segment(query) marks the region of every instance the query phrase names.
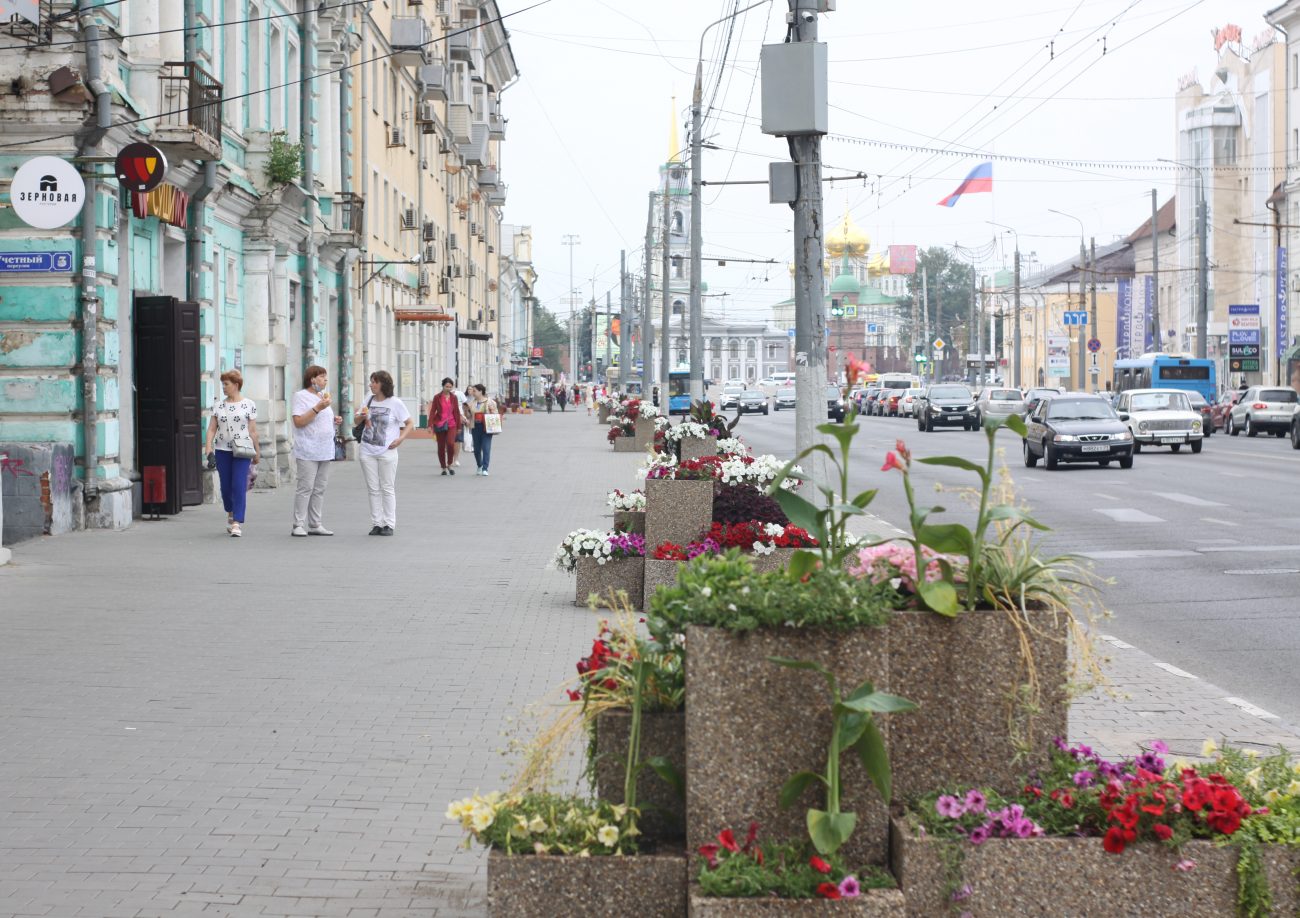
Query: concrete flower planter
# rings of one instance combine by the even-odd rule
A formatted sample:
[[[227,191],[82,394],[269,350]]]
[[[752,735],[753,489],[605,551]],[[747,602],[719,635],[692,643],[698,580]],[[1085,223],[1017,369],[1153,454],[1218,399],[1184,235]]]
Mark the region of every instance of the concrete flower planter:
[[[602,918],[631,915],[647,918],[679,918],[687,912],[686,858],[682,855],[643,854],[632,856],[541,856],[525,854],[507,855],[494,850],[488,857],[488,914],[494,918]]]
[[[676,581],[678,568],[682,562],[658,560],[647,558],[645,567],[644,584],[644,600],[642,608],[648,609],[651,599],[659,588],[675,585]]]
[[[617,453],[629,453],[640,452],[645,449],[643,446],[639,445],[635,437],[621,436],[613,440],[613,451]]]
[[[586,606],[590,595],[595,594],[605,601],[609,600],[610,591],[626,593],[629,602],[634,608],[638,608],[643,594],[644,558],[623,558],[606,561],[602,566],[592,557],[582,557],[577,560],[575,605]]]
[[[684,546],[709,528],[711,523],[714,482],[710,480],[649,479],[645,482],[646,504],[646,541],[651,550],[664,542],[671,542]]]
[[[769,554],[746,553],[756,572],[764,572],[776,570],[783,570],[788,564],[792,555],[796,549],[790,548],[778,548]]]
[[[906,912],[903,894],[898,890],[864,890],[857,898],[836,900],[815,899],[809,900],[762,898],[712,898],[703,896],[693,884],[690,895],[689,918],[763,918],[767,916],[787,916],[817,918],[821,916],[853,916],[857,918],[904,918]]]
[[[891,867],[903,891],[909,918],[927,918],[947,914],[954,882],[970,884],[972,893],[960,906],[976,915],[1004,918],[1057,915],[1077,918],[1111,918],[1115,916],[1177,916],[1181,918],[1222,918],[1237,915],[1237,850],[1204,841],[1189,842],[1179,852],[1155,843],[1138,844],[1117,855],[1105,853],[1099,838],[991,839],[976,847],[960,841],[960,880],[949,872],[948,862],[953,843],[915,836],[903,821],[895,819],[891,826]],[[1263,846],[1261,853],[1273,898],[1273,915],[1296,915],[1297,899],[1294,871],[1300,864],[1300,851],[1279,846]],[[1196,861],[1196,869],[1184,872],[1173,868],[1183,857]]]
[[[614,515],[614,530],[621,532],[634,533],[644,535],[645,531],[645,511],[615,510]]]
[[[597,414],[598,423],[602,426],[607,425],[611,411],[609,407],[603,405],[598,407]]]
[[[685,800],[651,769],[646,768],[638,774],[637,803],[643,814],[638,826],[647,841],[662,842],[684,838],[685,831]],[[629,711],[607,711],[598,715],[595,772],[597,798],[612,803],[623,803],[625,770],[623,759],[626,755],[631,719]],[[666,712],[643,712],[640,749],[642,759],[658,756],[667,758],[682,777],[686,777],[685,732],[685,711]]]
[[[713,839],[719,830],[759,821],[766,837],[797,838],[806,835],[806,809],[825,805],[820,783],[810,789],[791,807],[783,810],[777,803],[782,786],[798,770],[824,772],[831,727],[829,696],[823,678],[815,672],[794,670],[768,662],[769,655],[817,662],[835,673],[845,693],[867,679],[878,687],[884,684],[888,661],[884,629],[864,628],[842,631],[767,629],[741,634],[714,628],[687,626],[686,683],[689,700],[686,715],[688,853]],[[884,864],[888,837],[888,809],[852,752],[842,756],[842,809],[859,815],[856,831],[841,853],[850,864]],[[886,742],[895,724],[909,714],[877,719]]]
[[[634,423],[635,431],[635,440],[641,450],[645,450],[649,448],[654,439],[655,427],[655,423],[653,419],[646,418],[638,416]]]
[[[905,801],[942,787],[990,786],[1005,794],[1019,790],[1021,775],[1047,762],[1053,736],[1067,736],[1068,702],[1066,696],[1068,619],[1045,611],[1029,612],[1018,629],[1010,613],[978,610],[949,619],[927,612],[898,612],[887,625],[889,654],[887,690],[917,703],[919,709],[894,719],[889,735],[895,800]],[[1022,633],[1031,651],[1041,689],[1042,707],[1029,719],[1016,703],[1016,687],[1027,679],[1022,653]],[[1014,762],[1013,728],[1030,755]]]
[[[717,446],[718,438],[714,436],[709,436],[704,438],[690,437],[685,438],[680,441],[680,461],[686,461],[709,456],[717,455]]]

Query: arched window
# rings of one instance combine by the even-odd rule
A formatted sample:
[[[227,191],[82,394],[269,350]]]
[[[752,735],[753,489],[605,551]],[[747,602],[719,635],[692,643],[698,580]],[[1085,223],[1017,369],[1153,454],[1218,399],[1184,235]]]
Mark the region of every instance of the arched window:
[[[715,337],[710,340],[710,346],[712,353],[712,355],[715,360],[720,359],[722,347],[722,339],[719,337]]]
[[[729,341],[729,358],[734,361],[739,359],[739,340],[734,338]]]
[[[681,256],[672,256],[673,275],[674,279],[681,279],[683,276],[683,260]]]
[[[749,339],[746,344],[746,354],[747,358],[753,360],[756,356],[756,343],[753,339]]]
[[[684,310],[684,301],[677,299],[673,301],[672,308],[672,315],[681,315]]]
[[[683,217],[681,211],[675,211],[673,215],[672,228],[673,233],[679,235],[683,233]]]

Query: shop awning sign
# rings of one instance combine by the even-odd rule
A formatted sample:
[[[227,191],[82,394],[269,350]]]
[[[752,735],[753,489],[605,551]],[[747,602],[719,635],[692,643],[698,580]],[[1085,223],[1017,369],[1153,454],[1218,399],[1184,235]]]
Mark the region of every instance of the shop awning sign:
[[[24,162],[15,173],[10,189],[10,201],[18,218],[28,225],[40,229],[54,229],[62,227],[74,220],[82,212],[85,196],[85,184],[78,170],[66,160],[50,156],[38,156]]]
[[[115,172],[119,180],[133,192],[148,192],[157,187],[164,179],[167,169],[167,161],[162,151],[150,144],[139,142],[126,145],[119,153],[115,162]]]

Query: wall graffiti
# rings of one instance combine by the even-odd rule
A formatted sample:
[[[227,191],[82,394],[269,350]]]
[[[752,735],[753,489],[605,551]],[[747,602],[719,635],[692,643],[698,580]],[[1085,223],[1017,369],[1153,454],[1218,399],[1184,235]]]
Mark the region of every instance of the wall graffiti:
[[[7,471],[16,478],[20,475],[35,477],[34,473],[23,468],[25,460],[21,458],[14,458],[6,457],[0,460],[0,475]]]

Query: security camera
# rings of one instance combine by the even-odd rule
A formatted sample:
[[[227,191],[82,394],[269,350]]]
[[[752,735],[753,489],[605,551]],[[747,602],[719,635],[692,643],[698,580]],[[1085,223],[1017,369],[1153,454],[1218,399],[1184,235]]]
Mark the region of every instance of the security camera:
[[[799,14],[801,21],[805,23],[810,23],[814,21],[817,15],[811,10],[802,10]]]

